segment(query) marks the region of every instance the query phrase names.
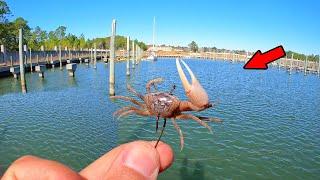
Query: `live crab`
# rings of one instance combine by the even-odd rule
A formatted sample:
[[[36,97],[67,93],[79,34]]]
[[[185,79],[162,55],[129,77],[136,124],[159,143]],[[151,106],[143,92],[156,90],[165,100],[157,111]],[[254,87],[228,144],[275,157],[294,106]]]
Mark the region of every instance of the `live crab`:
[[[162,130],[160,135],[154,147],[156,147],[163,133],[166,123],[167,118],[170,118],[175,128],[178,132],[180,137],[180,146],[182,151],[184,144],[184,140],[182,132],[176,121],[178,119],[191,119],[197,122],[201,125],[205,127],[212,133],[211,127],[205,122],[221,122],[220,118],[213,118],[191,115],[193,114],[186,114],[181,112],[188,111],[202,111],[208,108],[212,107],[212,105],[209,101],[209,98],[206,92],[199,82],[194,74],[187,64],[182,60],[176,58],[176,66],[183,86],[187,97],[189,101],[182,101],[172,94],[175,88],[175,84],[170,92],[151,92],[151,86],[157,87],[155,85],[163,82],[163,78],[157,78],[149,81],[146,85],[146,89],[147,93],[143,95],[139,93],[129,85],[127,85],[128,90],[135,95],[141,99],[143,103],[136,100],[134,98],[122,96],[111,96],[110,99],[120,99],[124,100],[129,101],[135,105],[126,106],[118,110],[113,114],[119,118],[126,116],[133,113],[143,116],[152,116],[156,117],[156,132],[158,129],[158,122],[160,117],[164,118],[164,122]],[[181,67],[180,60],[189,73],[191,78],[192,83],[190,84],[187,79]]]

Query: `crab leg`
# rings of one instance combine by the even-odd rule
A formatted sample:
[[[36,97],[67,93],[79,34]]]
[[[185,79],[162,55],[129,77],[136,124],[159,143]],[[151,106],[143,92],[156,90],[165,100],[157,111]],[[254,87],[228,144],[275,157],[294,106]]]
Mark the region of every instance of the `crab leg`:
[[[173,85],[170,91],[169,92],[170,95],[173,95],[173,91],[175,90],[176,86],[177,85]]]
[[[119,113],[118,119],[122,117],[126,116],[130,114],[135,113],[142,116],[150,116],[150,113],[146,110],[142,110],[135,108],[137,109],[130,109],[121,113],[120,115]]]
[[[166,118],[164,118],[164,123],[162,128],[161,133],[155,145],[155,149],[156,148],[161,138],[166,125]]]
[[[158,129],[159,116],[158,114],[156,121],[156,133]]]
[[[137,110],[128,110],[126,111],[125,111],[120,114],[119,113],[118,119],[120,119],[122,117],[128,116],[128,115],[133,113]]]
[[[193,115],[189,114],[181,114],[177,116],[176,115],[176,119],[191,119],[196,121],[201,125],[205,127],[209,130],[211,134],[213,133],[211,127],[206,123],[197,117]]]
[[[129,101],[143,108],[145,107],[145,105],[130,97],[122,96],[112,96],[109,98],[114,99],[120,99]]]
[[[127,87],[128,90],[132,93],[138,97],[142,100],[144,100],[144,96],[139,93],[128,84]]]
[[[178,125],[175,119],[176,118],[171,118],[172,122],[180,137],[180,151],[182,151],[184,146],[184,138],[182,132],[182,131]]]
[[[136,107],[130,106],[126,106],[121,108],[112,114],[114,115],[112,116],[118,116],[122,113],[129,110],[138,109]]]
[[[163,78],[155,78],[157,79],[150,80],[146,85],[146,89],[147,93],[151,93],[151,86],[153,85],[156,90],[158,89],[156,87],[155,84],[158,84],[163,82]]]
[[[215,122],[220,123],[223,121],[219,118],[213,117],[207,117],[199,116],[195,116],[198,118],[203,121],[210,122]]]

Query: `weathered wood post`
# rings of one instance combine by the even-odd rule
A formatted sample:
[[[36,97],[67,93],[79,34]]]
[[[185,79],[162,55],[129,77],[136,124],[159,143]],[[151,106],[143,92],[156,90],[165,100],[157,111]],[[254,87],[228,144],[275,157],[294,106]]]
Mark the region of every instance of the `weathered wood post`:
[[[307,67],[308,59],[308,55],[306,55],[306,57],[304,67],[304,75],[306,75],[307,71]]]
[[[10,66],[13,67],[13,59],[11,55],[10,58]]]
[[[93,55],[92,48],[90,48],[90,58],[91,64],[93,61]]]
[[[68,63],[66,66],[66,68],[70,77],[74,77],[77,66],[77,64],[75,63]]]
[[[293,52],[291,58],[290,63],[290,67],[289,74],[291,75],[293,63]]]
[[[139,62],[139,47],[140,46],[136,45],[136,62],[135,60],[136,66]]]
[[[235,59],[235,54],[236,53],[232,52],[232,63],[234,63]]]
[[[39,58],[37,53],[37,63],[38,63],[36,67],[35,65],[35,71],[39,73],[39,77],[44,78],[44,72],[46,68],[46,66],[44,65],[40,65],[40,63]],[[45,61],[44,50],[44,46],[41,46],[41,57],[44,58],[44,62]]]
[[[110,69],[109,74],[109,92],[110,96],[114,96],[115,94],[115,76],[114,68],[115,54],[115,45],[116,27],[116,21],[117,20],[113,19],[112,24],[111,36],[110,43]]]
[[[6,51],[4,45],[1,45],[1,51],[3,55],[3,62],[6,62],[7,58],[6,55]]]
[[[59,58],[60,66],[60,70],[62,70],[62,58],[61,45],[59,45]]]
[[[127,56],[126,71],[126,75],[129,76],[130,76],[130,36],[127,36]]]
[[[278,62],[278,70],[280,70],[281,62],[282,62],[282,58],[280,58]]]
[[[22,92],[25,93],[27,92],[27,89],[25,77],[25,70],[23,58],[23,34],[22,29],[19,29],[19,58],[20,70],[21,80],[21,84]]]
[[[137,44],[136,48],[136,52],[137,56],[136,60],[136,64],[138,64],[140,60],[140,48]]]
[[[41,45],[41,51],[40,56],[41,54],[41,61],[43,59],[45,62],[45,58],[44,54],[45,56],[44,47],[45,46]]]
[[[132,41],[132,67],[134,70],[135,66],[135,43],[136,42]]]
[[[27,65],[27,53],[28,55],[27,45],[23,45],[24,61],[25,69]]]
[[[320,75],[320,55],[318,55],[318,70],[317,71],[319,77]]]
[[[94,60],[93,65],[94,63],[94,69],[98,68],[97,67],[96,64],[97,58],[97,54],[96,43],[94,43]]]

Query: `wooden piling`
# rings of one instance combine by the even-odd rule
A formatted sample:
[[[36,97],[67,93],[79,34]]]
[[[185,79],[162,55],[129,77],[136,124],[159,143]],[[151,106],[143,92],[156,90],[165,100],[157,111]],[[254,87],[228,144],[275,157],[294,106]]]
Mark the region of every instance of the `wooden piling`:
[[[61,45],[59,45],[59,58],[60,66],[60,70],[62,70],[62,58]]]
[[[293,52],[291,58],[290,63],[290,67],[289,74],[291,75],[293,63]]]
[[[7,59],[6,55],[6,51],[4,45],[1,45],[1,51],[3,54],[3,60],[5,63]]]
[[[25,77],[25,70],[23,56],[23,34],[22,29],[19,29],[19,60],[20,68],[21,84],[22,92],[25,93],[27,92],[27,89]]]
[[[110,96],[114,96],[115,94],[115,74],[114,70],[115,52],[115,45],[116,27],[116,20],[114,19],[113,18],[111,31],[110,48],[110,60],[109,83],[109,94]]]
[[[32,65],[32,50],[33,49],[29,48],[29,58],[30,68],[30,72],[34,71],[33,70]]]
[[[13,67],[13,58],[14,57],[10,56],[10,66]]]
[[[97,55],[96,43],[94,43],[94,63],[93,61],[94,65],[94,69],[98,68],[96,67]]]
[[[127,56],[126,71],[126,75],[129,76],[130,76],[130,36],[127,36]]]
[[[132,67],[134,70],[135,66],[135,43],[136,42],[132,41]]]
[[[136,45],[135,52],[136,50],[135,54],[136,54],[135,62],[136,66],[138,64],[139,52],[138,51],[139,47],[136,43]]]
[[[26,68],[27,64],[27,53],[28,55],[27,45],[23,45],[24,61],[24,65]]]
[[[93,52],[91,47],[90,50],[90,62],[93,63]]]
[[[320,75],[320,55],[318,55],[318,66],[317,73],[319,77]]]
[[[306,56],[304,67],[304,75],[306,75],[307,71],[307,66],[308,60],[308,56]]]

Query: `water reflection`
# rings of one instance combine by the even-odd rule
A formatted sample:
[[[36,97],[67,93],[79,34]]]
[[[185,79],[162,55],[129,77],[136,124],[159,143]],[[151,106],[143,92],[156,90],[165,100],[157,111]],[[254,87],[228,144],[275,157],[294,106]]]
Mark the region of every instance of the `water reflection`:
[[[187,157],[185,157],[181,163],[180,174],[182,180],[204,180],[204,173],[205,171],[203,163],[202,163],[199,161],[197,161],[189,163],[189,161]]]

